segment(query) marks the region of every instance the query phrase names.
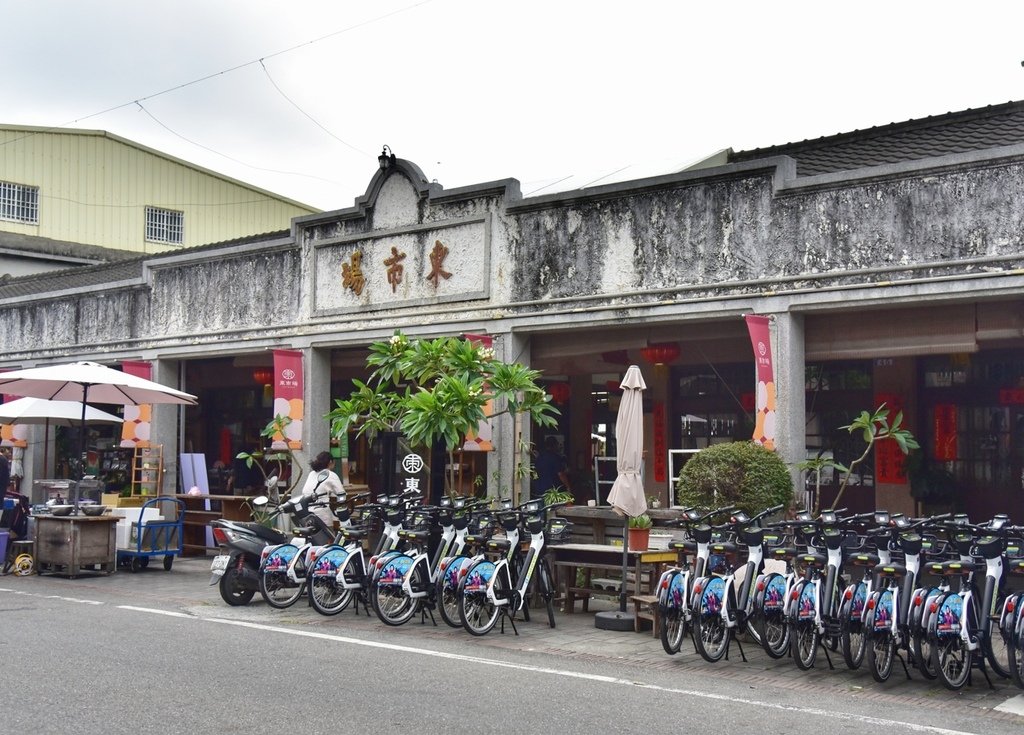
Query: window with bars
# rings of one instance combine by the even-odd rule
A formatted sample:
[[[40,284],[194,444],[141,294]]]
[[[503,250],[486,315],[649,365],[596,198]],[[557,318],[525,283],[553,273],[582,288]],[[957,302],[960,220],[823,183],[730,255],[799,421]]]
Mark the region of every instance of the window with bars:
[[[38,224],[38,188],[24,185],[0,181],[0,219],[21,223]]]
[[[145,237],[146,241],[179,245],[183,243],[184,223],[184,214],[181,212],[153,207],[146,207],[146,232]]]

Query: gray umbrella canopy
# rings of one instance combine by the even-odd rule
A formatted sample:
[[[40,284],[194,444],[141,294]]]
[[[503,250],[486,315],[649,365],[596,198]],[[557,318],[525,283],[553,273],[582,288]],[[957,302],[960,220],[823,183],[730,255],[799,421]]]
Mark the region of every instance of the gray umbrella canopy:
[[[647,388],[642,375],[636,364],[628,368],[620,387],[623,391],[616,423],[616,443],[617,475],[608,496],[608,502],[618,511],[630,517],[638,516],[646,512],[647,506],[641,474],[643,458],[643,424],[642,391]]]
[[[40,398],[24,397],[0,405],[0,425],[21,424],[46,424],[64,426],[78,425],[81,421],[81,404],[73,401],[52,401]],[[87,406],[85,417],[86,423],[122,423],[123,419],[115,415]]]

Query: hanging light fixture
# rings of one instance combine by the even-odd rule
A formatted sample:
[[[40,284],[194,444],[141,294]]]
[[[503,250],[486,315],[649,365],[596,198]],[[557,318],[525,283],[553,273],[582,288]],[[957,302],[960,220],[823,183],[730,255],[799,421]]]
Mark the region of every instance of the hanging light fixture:
[[[662,365],[670,363],[680,356],[680,349],[677,343],[672,342],[670,343],[659,343],[649,344],[640,350],[641,354],[646,361],[655,365]]]
[[[552,383],[547,385],[547,392],[551,395],[553,402],[559,405],[564,405],[569,399],[571,391],[569,384],[567,383],[557,382],[559,383]]]

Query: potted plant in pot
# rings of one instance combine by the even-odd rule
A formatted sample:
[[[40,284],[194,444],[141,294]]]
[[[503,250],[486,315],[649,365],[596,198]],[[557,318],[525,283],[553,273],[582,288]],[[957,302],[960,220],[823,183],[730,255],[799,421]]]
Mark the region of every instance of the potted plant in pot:
[[[649,541],[650,531],[653,524],[651,517],[645,513],[638,516],[630,517],[628,521],[628,549],[635,551],[646,551],[649,547]]]
[[[553,488],[544,493],[543,500],[545,505],[553,505],[559,503],[563,503],[570,506],[574,501],[574,495],[570,492],[566,490],[559,490]]]

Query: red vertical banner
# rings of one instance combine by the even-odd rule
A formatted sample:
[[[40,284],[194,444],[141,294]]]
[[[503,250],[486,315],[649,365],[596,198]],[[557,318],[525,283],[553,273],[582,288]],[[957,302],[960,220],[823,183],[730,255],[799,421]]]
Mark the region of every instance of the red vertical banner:
[[[273,407],[274,417],[282,416],[291,420],[284,429],[283,435],[279,432],[273,436],[272,447],[297,450],[302,448],[303,417],[304,413],[303,382],[303,355],[301,351],[287,350],[273,350],[274,364],[274,402]]]
[[[935,459],[941,461],[955,461],[958,457],[957,422],[957,406],[953,404],[937,404],[934,408],[934,441],[933,454]]]
[[[665,404],[657,400],[653,405],[653,443],[654,455],[653,462],[655,482],[661,483],[666,481],[667,458],[666,413]]]
[[[151,404],[124,405],[124,420],[122,427],[121,447],[151,447],[151,432],[152,410]],[[150,362],[144,361],[123,361],[120,366],[124,373],[148,380],[152,379],[152,367]]]
[[[479,423],[475,432],[468,432],[465,437],[462,449],[466,451],[493,451],[495,447],[493,441],[493,430],[489,418],[485,418]],[[488,350],[493,349],[493,337],[489,335],[471,334],[464,334],[464,338],[475,345]],[[493,412],[493,401],[488,401],[484,407],[484,414],[489,417]]]
[[[9,447],[17,447],[26,448],[28,445],[27,439],[29,426],[22,424],[16,424],[14,425],[4,425],[0,426],[0,446]],[[2,394],[2,402],[5,403],[18,399],[18,396]],[[0,488],[1,493],[7,488]],[[0,370],[0,372],[7,372],[7,370]]]
[[[777,418],[777,400],[768,317],[756,315],[744,315],[754,354],[756,370],[756,390],[755,425],[752,440],[769,449],[775,449]]]
[[[905,466],[905,456],[894,439],[886,439],[875,444],[874,448],[875,464],[875,475],[878,483],[904,485],[908,483]],[[887,393],[876,393],[874,399],[874,405],[879,406],[884,403],[889,411],[888,419],[891,424],[898,414],[903,411],[904,405],[903,399],[900,395]]]

